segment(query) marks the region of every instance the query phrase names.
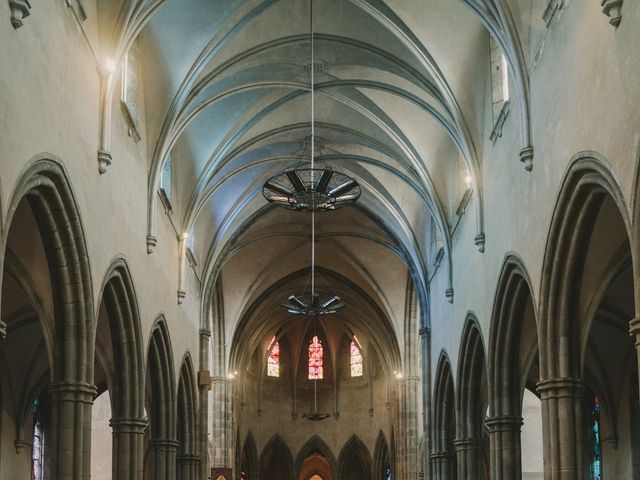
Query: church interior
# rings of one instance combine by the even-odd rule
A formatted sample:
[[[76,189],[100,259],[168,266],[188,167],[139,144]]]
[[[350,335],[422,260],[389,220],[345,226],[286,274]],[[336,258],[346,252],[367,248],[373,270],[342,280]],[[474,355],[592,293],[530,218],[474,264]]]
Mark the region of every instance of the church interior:
[[[625,0],[0,0],[0,480],[635,480],[640,473],[640,2]]]

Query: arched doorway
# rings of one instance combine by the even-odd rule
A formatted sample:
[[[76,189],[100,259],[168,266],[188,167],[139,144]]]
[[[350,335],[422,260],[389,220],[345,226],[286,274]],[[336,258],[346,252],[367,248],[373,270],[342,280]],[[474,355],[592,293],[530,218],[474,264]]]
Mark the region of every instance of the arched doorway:
[[[333,477],[329,461],[322,455],[318,453],[315,453],[308,456],[303,462],[300,473],[299,480],[333,480]]]

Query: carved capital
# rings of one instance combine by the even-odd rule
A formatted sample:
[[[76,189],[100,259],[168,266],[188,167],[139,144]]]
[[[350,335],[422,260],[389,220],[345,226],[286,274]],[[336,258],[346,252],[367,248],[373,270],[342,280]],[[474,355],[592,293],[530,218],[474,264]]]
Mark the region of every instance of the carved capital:
[[[114,435],[131,433],[140,435],[144,434],[145,430],[148,425],[148,420],[145,418],[121,417],[111,419],[109,423],[112,429]]]
[[[534,150],[532,146],[527,146],[521,150],[519,154],[520,160],[524,165],[526,171],[531,171],[533,168],[533,164]]]
[[[186,292],[182,290],[178,290],[177,293],[177,299],[178,305],[182,304],[186,296]]]
[[[424,327],[419,330],[419,335],[424,339],[430,338],[431,333],[431,329],[428,327]]]
[[[621,8],[624,0],[602,0],[601,3],[603,13],[609,17],[609,23],[615,27],[618,27],[622,19],[622,15]]]
[[[97,389],[95,385],[83,382],[58,382],[60,383],[50,384],[49,391],[52,398],[57,401],[79,403],[92,404],[97,394]]]
[[[480,253],[484,253],[485,247],[485,234],[479,234],[474,238],[474,242],[476,246],[477,246]]]
[[[11,23],[15,30],[23,26],[23,20],[30,15],[31,5],[29,0],[9,0],[9,5],[11,13]]]
[[[109,151],[102,150],[98,150],[97,156],[98,160],[98,170],[101,175],[107,172],[107,168],[111,165],[112,161],[112,157]]]
[[[479,439],[473,438],[464,438],[460,439],[456,439],[453,441],[456,451],[466,451],[475,450],[479,447],[480,443]]]
[[[155,251],[154,250],[157,245],[157,240],[156,236],[148,235],[146,239],[147,249],[147,254],[151,254]]]

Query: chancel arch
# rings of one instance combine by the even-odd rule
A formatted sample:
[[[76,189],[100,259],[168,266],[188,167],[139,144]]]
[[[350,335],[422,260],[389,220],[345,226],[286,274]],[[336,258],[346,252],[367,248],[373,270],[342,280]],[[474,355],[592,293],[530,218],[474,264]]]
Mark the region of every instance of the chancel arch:
[[[177,436],[178,448],[176,460],[177,480],[197,480],[201,459],[199,454],[197,438],[198,440],[197,421],[198,405],[195,376],[190,355],[187,353],[183,360],[178,383],[177,400]]]
[[[343,447],[338,458],[338,478],[342,480],[364,480],[372,478],[372,472],[371,457],[367,448],[361,440],[354,434]]]
[[[293,456],[290,449],[280,436],[276,434],[265,446],[260,457],[260,480],[295,480]]]

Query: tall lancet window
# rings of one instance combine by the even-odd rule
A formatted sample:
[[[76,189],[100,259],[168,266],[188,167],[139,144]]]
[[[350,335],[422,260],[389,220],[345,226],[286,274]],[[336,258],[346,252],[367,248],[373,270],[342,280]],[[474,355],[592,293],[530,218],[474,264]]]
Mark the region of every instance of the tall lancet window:
[[[280,377],[280,348],[279,343],[274,335],[271,341],[268,354],[267,375],[270,377]]]
[[[323,379],[323,348],[322,343],[317,336],[314,336],[309,343],[308,356],[308,365],[309,369],[308,374],[308,378],[312,380],[319,379]]]
[[[43,469],[44,447],[44,436],[42,424],[42,415],[40,402],[37,398],[33,404],[33,420],[34,424],[33,428],[32,451],[32,480],[44,480]]]
[[[354,336],[350,344],[350,363],[351,377],[359,377],[363,376],[363,359],[359,343],[356,336]]]
[[[593,398],[592,408],[590,417],[589,433],[591,449],[590,475],[588,478],[591,480],[602,480],[602,461],[601,438],[600,420],[601,404],[598,395],[594,395]]]

